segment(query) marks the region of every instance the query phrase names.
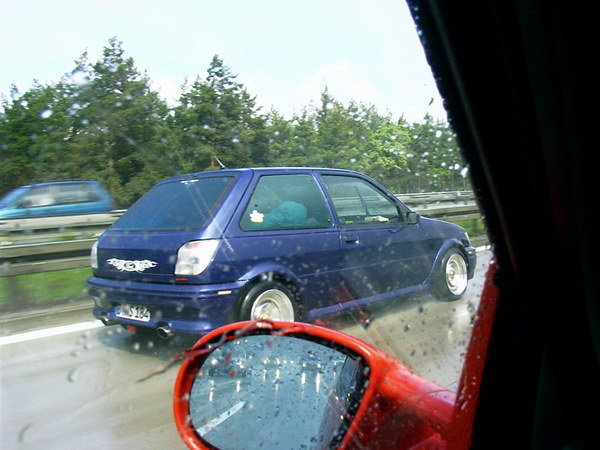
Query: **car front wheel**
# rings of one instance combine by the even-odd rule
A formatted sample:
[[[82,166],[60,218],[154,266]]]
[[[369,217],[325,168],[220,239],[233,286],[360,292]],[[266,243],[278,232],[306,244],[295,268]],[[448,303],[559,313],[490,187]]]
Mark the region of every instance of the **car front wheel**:
[[[251,288],[246,295],[240,309],[240,320],[255,320],[266,319],[284,321],[294,321],[298,320],[298,309],[296,301],[296,296],[291,288],[279,282],[272,281],[270,282],[261,282]]]
[[[467,261],[461,252],[457,249],[450,249],[444,256],[437,275],[433,285],[433,294],[438,298],[445,300],[456,300],[461,298],[464,294],[467,288],[468,282],[468,272]]]

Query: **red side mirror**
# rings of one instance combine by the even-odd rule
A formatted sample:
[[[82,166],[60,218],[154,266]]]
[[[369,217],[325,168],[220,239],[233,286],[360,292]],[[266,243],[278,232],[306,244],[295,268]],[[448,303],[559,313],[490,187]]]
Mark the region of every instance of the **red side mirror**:
[[[441,443],[444,428],[450,422],[455,398],[454,394],[415,375],[399,362],[371,345],[341,333],[313,325],[281,322],[241,322],[220,328],[202,338],[189,353],[181,368],[175,385],[174,400],[175,419],[181,437],[190,448],[273,448],[277,447],[296,448],[303,444],[313,447],[380,447],[395,442],[416,444],[425,440]]]

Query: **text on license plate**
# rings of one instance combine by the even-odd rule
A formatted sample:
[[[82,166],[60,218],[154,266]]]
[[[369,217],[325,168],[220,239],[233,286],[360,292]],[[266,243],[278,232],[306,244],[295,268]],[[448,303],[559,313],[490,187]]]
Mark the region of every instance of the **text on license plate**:
[[[117,307],[116,315],[118,317],[147,322],[150,320],[151,316],[149,309],[143,306],[137,305],[122,304]]]

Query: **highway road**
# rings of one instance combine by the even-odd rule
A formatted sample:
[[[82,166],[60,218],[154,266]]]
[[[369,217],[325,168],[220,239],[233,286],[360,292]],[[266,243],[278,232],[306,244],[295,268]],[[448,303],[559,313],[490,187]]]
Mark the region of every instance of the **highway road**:
[[[185,448],[177,433],[172,416],[172,392],[178,365],[165,370],[171,358],[193,344],[194,339],[178,337],[168,341],[129,334],[118,326],[104,327],[91,320],[88,311],[69,314],[64,322],[51,324],[33,334],[22,331],[28,328],[21,324],[9,335],[0,337],[0,449],[48,448],[75,449]],[[458,302],[441,302],[429,297],[401,300],[329,320],[326,325],[370,342],[397,357],[417,373],[443,386],[455,389],[488,264],[491,257],[489,249],[478,253],[478,268],[465,297]]]

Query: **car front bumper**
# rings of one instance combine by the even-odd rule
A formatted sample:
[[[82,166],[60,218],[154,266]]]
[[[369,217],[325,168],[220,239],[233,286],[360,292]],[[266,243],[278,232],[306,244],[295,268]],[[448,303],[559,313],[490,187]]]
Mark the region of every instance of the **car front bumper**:
[[[467,276],[468,280],[473,278],[477,262],[477,259],[476,248],[471,246],[472,247],[465,247],[465,251],[467,256],[468,271]]]

